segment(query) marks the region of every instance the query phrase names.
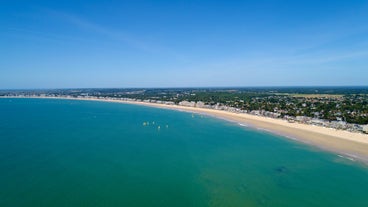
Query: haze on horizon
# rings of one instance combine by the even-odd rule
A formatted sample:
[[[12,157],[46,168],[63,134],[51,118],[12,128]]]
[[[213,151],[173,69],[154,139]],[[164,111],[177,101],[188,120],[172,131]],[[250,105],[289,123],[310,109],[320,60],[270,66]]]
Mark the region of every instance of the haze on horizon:
[[[29,1],[10,0],[1,2],[0,13],[0,89],[51,88],[154,87],[260,86],[321,86],[368,85],[368,1],[317,0],[291,1],[282,0],[276,1],[122,1],[43,1],[39,0]]]

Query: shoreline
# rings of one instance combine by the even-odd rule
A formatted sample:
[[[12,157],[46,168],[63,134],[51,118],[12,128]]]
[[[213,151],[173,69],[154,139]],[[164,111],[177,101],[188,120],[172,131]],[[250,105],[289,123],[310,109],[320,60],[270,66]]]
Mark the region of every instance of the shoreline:
[[[55,97],[0,97],[3,98],[30,98],[53,99],[78,100],[89,101],[97,101],[118,103],[140,105],[150,107],[196,113],[208,115],[220,119],[231,122],[236,123],[241,127],[245,127],[260,130],[280,136],[287,139],[296,141],[304,144],[313,146],[323,150],[331,152],[340,157],[345,157],[349,160],[354,161],[358,160],[368,164],[368,135],[318,126],[296,123],[292,123],[282,120],[247,114],[224,111],[212,109],[200,108],[184,106],[142,102],[134,101],[128,101],[109,99],[87,98]]]

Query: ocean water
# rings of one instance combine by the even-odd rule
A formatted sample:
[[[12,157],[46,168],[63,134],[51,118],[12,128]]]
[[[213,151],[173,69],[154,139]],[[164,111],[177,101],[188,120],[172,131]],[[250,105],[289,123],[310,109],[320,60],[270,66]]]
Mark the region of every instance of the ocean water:
[[[263,206],[298,207],[330,206],[339,207],[368,206],[368,167],[344,158],[268,133],[251,129],[232,123],[201,115],[125,104],[85,101],[44,99],[0,99],[0,207],[64,207],[68,206],[113,207],[117,206],[132,207],[220,206],[229,207],[259,207]]]

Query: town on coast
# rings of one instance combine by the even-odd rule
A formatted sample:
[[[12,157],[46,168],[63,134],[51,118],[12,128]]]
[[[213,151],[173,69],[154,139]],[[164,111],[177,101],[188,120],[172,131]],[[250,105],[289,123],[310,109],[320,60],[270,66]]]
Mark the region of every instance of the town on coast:
[[[214,104],[207,103],[203,100],[194,101],[189,98],[187,99],[182,98],[178,100],[167,100],[167,92],[165,98],[158,96],[163,93],[160,89],[149,97],[142,98],[141,93],[137,93],[136,90],[129,89],[128,92],[124,92],[129,97],[116,96],[120,93],[113,92],[116,95],[100,93],[96,95],[96,91],[93,93],[85,93],[83,90],[76,93],[64,92],[46,92],[42,91],[34,92],[11,92],[3,93],[1,97],[12,98],[50,98],[80,100],[101,101],[142,105],[154,107],[177,110],[204,114],[227,120],[258,129],[265,130],[285,137],[294,139],[310,145],[316,146],[322,149],[344,155],[364,162],[368,162],[368,128],[366,124],[348,123],[346,121],[338,120],[333,121],[314,117],[285,115],[280,118],[280,113],[267,111],[262,109],[254,110],[248,110],[235,107],[229,104],[225,104],[218,102]],[[191,93],[189,97],[196,96]],[[320,100],[324,99],[315,95]],[[259,93],[258,96],[263,97]]]
[[[20,96],[51,97],[104,99],[173,105],[219,110],[285,120],[289,122],[293,122],[359,133],[368,133],[368,89],[361,87],[354,88],[330,87],[325,88],[320,88],[221,88],[195,89],[195,88],[183,89],[77,89],[22,91],[0,91],[0,96]]]

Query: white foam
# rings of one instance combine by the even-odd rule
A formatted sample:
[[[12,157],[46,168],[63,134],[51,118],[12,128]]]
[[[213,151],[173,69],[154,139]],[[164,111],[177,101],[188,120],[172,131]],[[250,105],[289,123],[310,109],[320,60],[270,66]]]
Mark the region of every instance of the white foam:
[[[248,125],[241,123],[237,123],[241,126],[247,127]]]
[[[346,156],[338,154],[338,157],[342,158],[347,159],[354,162],[357,160],[355,159],[353,159],[357,157],[355,155],[351,155],[349,154]]]

